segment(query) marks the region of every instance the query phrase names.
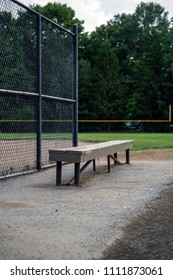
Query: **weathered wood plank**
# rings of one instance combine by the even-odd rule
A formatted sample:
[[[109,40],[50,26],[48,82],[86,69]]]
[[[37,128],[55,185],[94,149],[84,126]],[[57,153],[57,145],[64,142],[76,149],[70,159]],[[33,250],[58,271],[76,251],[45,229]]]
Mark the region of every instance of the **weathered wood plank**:
[[[131,148],[133,145],[133,141],[131,140],[114,140],[116,141],[111,141],[93,144],[85,146],[79,147],[73,147],[62,149],[57,149],[49,150],[49,160],[52,161],[77,162],[81,163],[87,161],[106,156],[112,154],[112,155],[121,151],[124,151]]]

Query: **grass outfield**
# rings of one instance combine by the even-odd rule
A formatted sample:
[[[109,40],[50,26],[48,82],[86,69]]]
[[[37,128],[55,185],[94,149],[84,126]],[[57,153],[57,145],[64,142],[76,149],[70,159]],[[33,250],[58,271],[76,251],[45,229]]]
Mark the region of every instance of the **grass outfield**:
[[[0,135],[0,140],[36,140],[36,136],[37,137],[35,133],[3,133],[1,134]],[[72,139],[72,134],[68,133],[42,133],[42,140],[68,140]]]
[[[133,150],[156,149],[160,149],[173,148],[173,134],[171,133],[138,133],[132,132],[134,133],[130,133],[126,132],[128,133],[79,133],[78,138],[78,139],[82,141],[97,142],[101,142],[115,140],[132,140],[134,141]],[[36,140],[36,134],[28,133],[3,133],[5,134],[0,134],[0,140]],[[57,133],[43,133],[42,135],[42,139],[45,140],[70,140],[72,137],[72,135],[67,133],[55,134]]]
[[[173,134],[171,133],[79,133],[79,140],[86,141],[97,142],[101,142],[115,140],[132,140],[134,141],[133,150],[155,149],[160,149],[173,148]]]

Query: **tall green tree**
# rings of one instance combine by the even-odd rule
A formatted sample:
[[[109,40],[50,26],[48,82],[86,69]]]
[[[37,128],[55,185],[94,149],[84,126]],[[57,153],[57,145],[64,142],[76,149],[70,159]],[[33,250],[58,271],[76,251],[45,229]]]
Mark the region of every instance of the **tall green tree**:
[[[150,3],[142,3],[136,7],[135,16],[138,22],[139,38],[138,38],[136,46],[138,50],[136,59],[134,62],[133,73],[133,77],[135,81],[133,88],[133,94],[131,99],[129,103],[129,108],[133,117],[140,119],[165,119],[169,117],[164,114],[165,109],[168,105],[165,101],[165,94],[163,85],[164,81],[165,66],[165,57],[167,56],[167,52],[169,48],[169,28],[170,24],[168,18],[168,13],[166,13],[163,7],[158,4]]]
[[[110,41],[106,39],[102,43],[98,52],[96,62],[92,72],[93,75],[92,80],[92,89],[91,96],[94,108],[95,114],[95,118],[100,119],[109,119],[113,120],[114,119],[121,118],[123,110],[123,94],[121,88],[121,80],[119,72],[119,63],[116,54],[114,50],[111,46]]]
[[[92,87],[91,83],[92,77],[92,73],[91,64],[88,60],[81,58],[79,61],[79,111],[79,119],[81,120],[94,119],[95,116],[93,116],[95,110],[92,110],[92,99],[91,95]]]
[[[63,27],[69,30],[71,30],[74,23],[78,25],[79,33],[81,33],[84,29],[83,25],[84,21],[79,19],[75,17],[75,11],[70,7],[69,7],[65,4],[58,3],[56,2],[52,3],[51,4],[50,2],[45,5],[46,6],[36,5],[31,6],[34,10],[40,13],[46,17],[50,19]]]

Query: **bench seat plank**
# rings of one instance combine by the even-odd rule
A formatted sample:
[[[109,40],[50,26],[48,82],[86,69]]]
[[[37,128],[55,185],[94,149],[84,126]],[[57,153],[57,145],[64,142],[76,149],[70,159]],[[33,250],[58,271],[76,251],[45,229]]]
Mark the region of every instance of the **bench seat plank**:
[[[133,145],[133,141],[131,140],[113,140],[115,141],[110,141],[106,142],[91,144],[86,146],[82,146],[58,149],[49,150],[49,157],[50,161],[57,161],[72,162],[76,162],[81,163],[90,160],[102,157],[109,155],[112,155],[119,152],[124,151],[131,148]]]

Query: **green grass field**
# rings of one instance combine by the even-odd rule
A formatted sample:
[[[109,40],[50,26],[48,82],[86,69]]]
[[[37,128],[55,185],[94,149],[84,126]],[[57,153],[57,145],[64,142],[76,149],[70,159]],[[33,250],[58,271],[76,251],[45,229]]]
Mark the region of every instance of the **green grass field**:
[[[101,142],[115,140],[132,140],[134,141],[133,150],[155,149],[158,149],[173,148],[173,134],[171,133],[79,133],[79,140],[86,141],[97,142]]]
[[[36,140],[36,134],[34,133],[3,133],[5,134],[0,134],[0,140]],[[70,133],[42,133],[42,140],[68,140],[72,139],[72,134]]]
[[[173,148],[173,133],[138,133],[132,132],[134,133],[130,133],[126,132],[128,133],[79,133],[78,138],[78,139],[82,141],[97,142],[101,142],[115,140],[132,140],[134,141],[133,150],[156,149],[160,149]],[[36,134],[28,133],[6,133],[0,135],[0,140],[32,140],[36,140]],[[60,133],[62,134],[54,133],[43,133],[42,135],[42,139],[45,140],[70,140],[72,137],[72,135],[67,133]]]

